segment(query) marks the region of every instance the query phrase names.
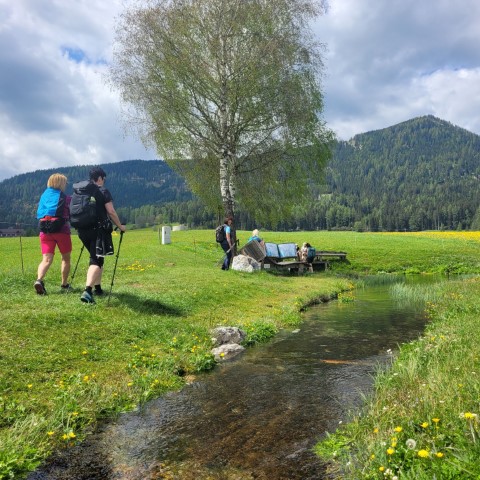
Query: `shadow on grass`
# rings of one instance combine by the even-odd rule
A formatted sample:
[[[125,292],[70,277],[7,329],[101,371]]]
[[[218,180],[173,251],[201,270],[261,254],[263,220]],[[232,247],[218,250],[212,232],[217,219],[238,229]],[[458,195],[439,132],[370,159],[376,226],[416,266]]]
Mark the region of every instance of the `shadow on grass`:
[[[175,306],[165,304],[157,300],[150,299],[129,293],[118,293],[112,292],[110,302],[113,300],[117,300],[121,303],[126,305],[137,312],[145,314],[155,314],[175,316],[181,317],[186,315],[186,312],[182,309]],[[108,294],[105,299],[108,300]]]

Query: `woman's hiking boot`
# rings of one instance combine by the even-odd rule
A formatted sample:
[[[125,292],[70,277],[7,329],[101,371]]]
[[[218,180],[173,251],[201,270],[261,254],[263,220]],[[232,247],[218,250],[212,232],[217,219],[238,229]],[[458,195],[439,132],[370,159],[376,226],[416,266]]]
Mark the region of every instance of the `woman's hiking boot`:
[[[47,294],[44,283],[42,280],[37,279],[35,283],[34,282],[34,287],[38,295],[45,295]]]

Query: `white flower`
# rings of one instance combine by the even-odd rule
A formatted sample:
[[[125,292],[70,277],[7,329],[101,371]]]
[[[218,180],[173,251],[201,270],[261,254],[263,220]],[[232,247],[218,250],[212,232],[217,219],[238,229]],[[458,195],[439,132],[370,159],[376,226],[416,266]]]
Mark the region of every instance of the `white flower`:
[[[416,448],[416,442],[415,440],[410,438],[411,439],[407,439],[405,443],[406,443],[407,448],[412,450]]]

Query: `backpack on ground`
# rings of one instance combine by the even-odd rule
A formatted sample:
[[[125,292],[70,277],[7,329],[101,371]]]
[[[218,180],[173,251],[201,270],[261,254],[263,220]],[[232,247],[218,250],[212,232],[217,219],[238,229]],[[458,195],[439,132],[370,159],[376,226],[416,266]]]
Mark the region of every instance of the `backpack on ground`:
[[[95,196],[98,190],[98,186],[88,181],[84,181],[73,184],[74,191],[72,197],[70,205],[70,222],[71,226],[77,229],[87,229],[96,227],[99,221],[97,213],[97,208]]]
[[[39,228],[42,233],[58,233],[65,224],[65,219],[63,217],[66,200],[66,194],[53,188],[49,188],[42,194],[37,212],[37,217],[39,220]]]
[[[225,236],[225,232],[224,225],[219,225],[215,230],[216,242],[220,243],[224,242],[226,238]]]

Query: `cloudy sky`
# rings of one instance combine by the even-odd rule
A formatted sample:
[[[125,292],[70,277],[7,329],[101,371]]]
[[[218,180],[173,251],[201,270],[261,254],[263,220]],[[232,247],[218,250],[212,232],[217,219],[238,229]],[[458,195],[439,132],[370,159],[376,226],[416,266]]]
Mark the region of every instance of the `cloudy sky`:
[[[0,0],[0,180],[25,172],[59,166],[104,163],[133,159],[157,159],[154,151],[145,149],[141,142],[124,132],[118,95],[105,84],[105,74],[111,54],[115,20],[128,0]],[[326,75],[324,79],[325,107],[324,118],[340,139],[349,139],[355,134],[390,126],[417,116],[432,114],[480,135],[480,0],[434,0],[330,0],[329,12],[315,23],[314,29],[319,40],[327,45],[325,57]]]

